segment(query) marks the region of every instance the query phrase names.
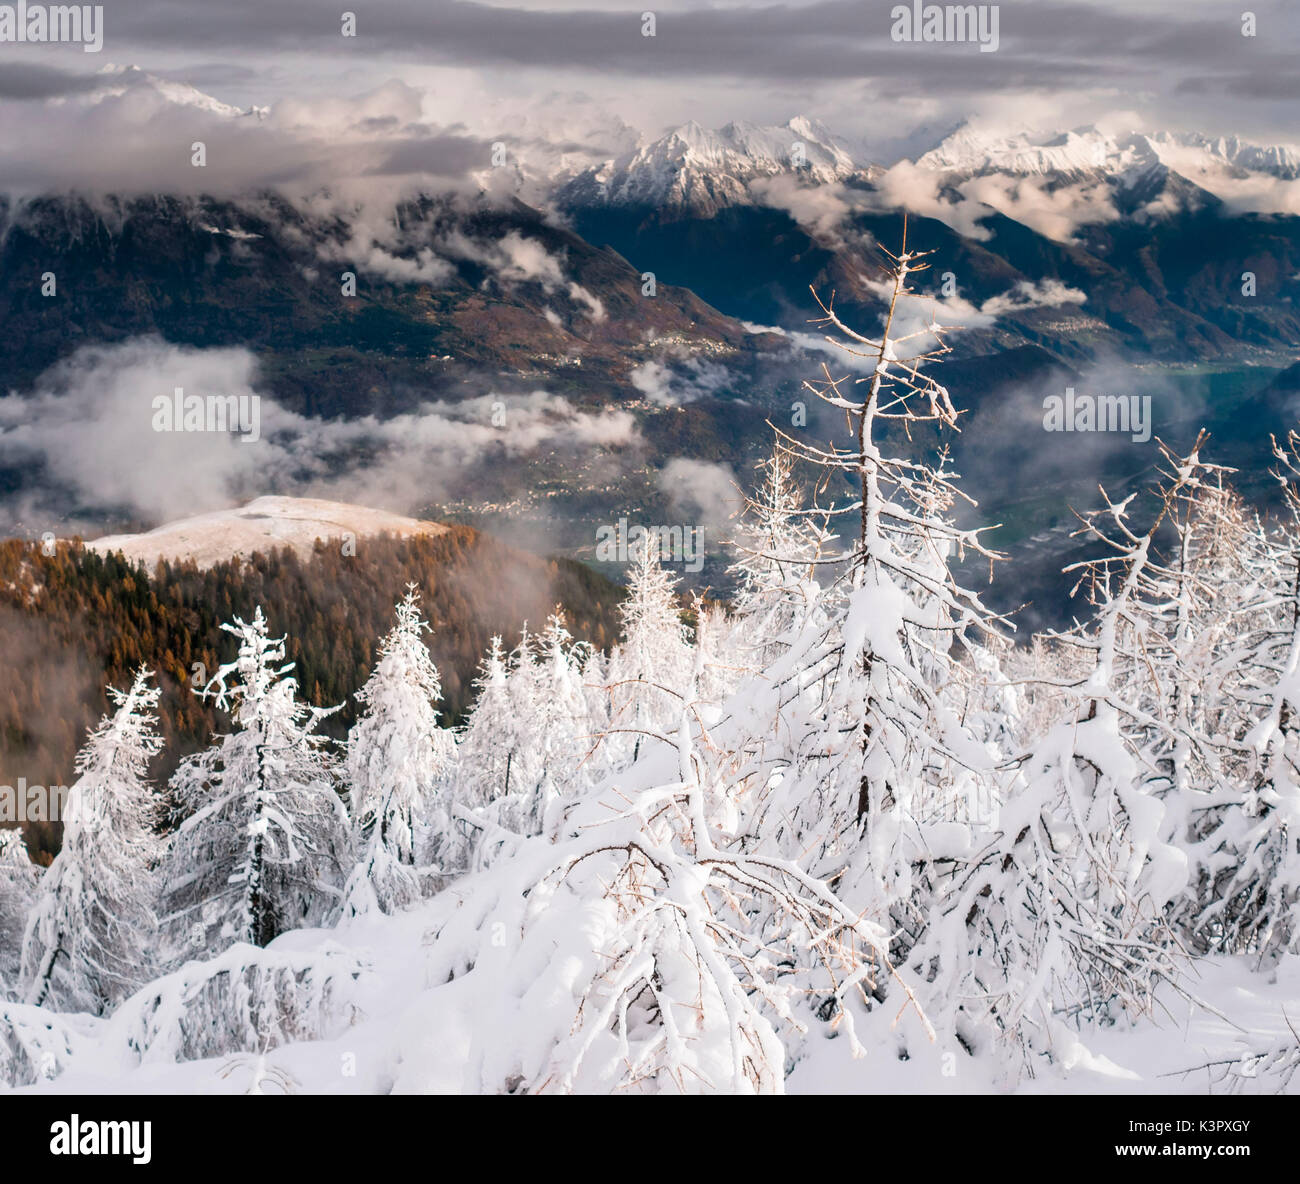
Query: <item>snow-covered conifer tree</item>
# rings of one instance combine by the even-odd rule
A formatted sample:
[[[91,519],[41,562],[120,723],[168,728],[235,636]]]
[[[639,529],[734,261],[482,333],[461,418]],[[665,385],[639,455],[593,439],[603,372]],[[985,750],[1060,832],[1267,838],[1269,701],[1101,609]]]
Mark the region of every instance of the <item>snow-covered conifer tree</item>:
[[[446,917],[432,946],[429,974],[439,981],[458,979],[486,1018],[464,1089],[491,1092],[782,1092],[787,1058],[776,1025],[798,1026],[798,1004],[808,985],[788,967],[808,957],[823,966],[837,1002],[891,980],[898,988],[899,1009],[916,1012],[910,986],[889,965],[886,931],[850,910],[829,887],[806,874],[795,861],[742,850],[710,805],[733,796],[737,771],[733,758],[747,720],[734,718],[716,733],[694,735],[683,708],[677,748],[658,746],[574,805],[555,838],[536,836],[471,885],[472,896]],[[860,1053],[852,1014],[841,1025],[850,1046]]]
[[[518,744],[517,726],[518,716],[514,709],[508,683],[508,660],[499,634],[491,638],[489,651],[481,663],[474,685],[475,694],[465,727],[459,739],[457,784],[460,802],[472,808],[483,805],[510,790],[512,767],[516,761]]]
[[[552,615],[544,633],[534,638],[526,634],[514,656],[502,690],[499,652],[491,653],[481,682],[483,699],[476,707],[466,737],[472,752],[485,752],[501,791],[484,805],[486,815],[496,827],[519,836],[546,832],[552,808],[591,783],[598,765],[592,759],[595,746],[583,673],[589,665],[589,646],[574,641],[559,615]]]
[[[65,800],[62,849],[42,878],[39,895],[30,916],[23,944],[21,978],[23,996],[28,1003],[70,1011],[107,1012],[150,976],[157,948],[153,869],[157,859],[158,798],[146,779],[148,764],[161,747],[155,710],[161,692],[148,684],[152,673],[141,667],[128,690],[107,689],[116,708],[91,733],[76,759],[77,778]]]
[[[691,670],[690,648],[676,595],[677,579],[662,566],[658,537],[653,531],[644,531],[632,548],[626,596],[620,607],[621,639],[610,658],[608,669],[610,704],[610,725],[607,731],[605,759],[615,765],[636,759],[644,745],[673,731]]]
[[[959,861],[932,913],[931,931],[915,953],[914,968],[929,962],[937,968],[926,996],[936,1023],[959,1032],[966,1046],[978,1047],[983,1030],[1010,1040],[1029,1057],[1052,1055],[1062,1038],[1061,1015],[1078,1022],[1149,1011],[1159,982],[1177,983],[1176,942],[1165,913],[1187,882],[1187,854],[1170,842],[1165,812],[1149,774],[1167,734],[1157,716],[1158,665],[1167,663],[1167,626],[1177,612],[1176,572],[1158,552],[1157,541],[1180,497],[1200,483],[1205,471],[1196,454],[1180,459],[1166,452],[1169,470],[1146,529],[1134,529],[1128,521],[1136,494],[1083,517],[1081,531],[1106,549],[1100,557],[1073,566],[1095,607],[1094,618],[1053,639],[1081,656],[1075,676],[1054,679],[1066,715],[1006,766],[1012,773],[995,821],[974,852]]]
[[[297,699],[291,664],[284,664],[284,639],[271,638],[260,606],[249,623],[237,618],[221,627],[240,641],[237,659],[220,667],[206,689],[220,708],[231,712],[235,729],[180,766],[171,784],[184,817],[172,839],[167,864],[167,905],[178,958],[214,954],[239,941],[263,947],[285,930],[318,923],[337,909],[350,847],[346,813],[336,789],[335,769],[317,725],[332,709],[311,708]]]
[[[843,898],[872,915],[896,906],[902,944],[914,940],[925,906],[911,902],[917,866],[930,860],[916,824],[949,820],[969,790],[956,786],[957,779],[988,775],[993,761],[975,735],[961,723],[958,700],[949,691],[956,654],[992,621],[977,597],[957,584],[948,562],[969,550],[994,560],[977,531],[957,526],[949,513],[960,495],[945,453],[907,455],[885,447],[887,428],[902,427],[910,440],[929,428],[953,428],[958,415],[946,389],[925,371],[945,355],[944,327],[934,322],[899,336],[894,319],[911,296],[910,278],[927,267],[923,254],[907,251],[905,238],[901,253],[887,255],[887,306],[878,338],[852,331],[825,302],[823,323],[838,334],[827,338],[848,354],[870,360],[864,378],[835,378],[828,365],[808,390],[845,416],[851,439],[824,446],[780,432],[782,446],[794,460],[813,466],[825,487],[851,492],[822,511],[831,528],[842,522],[849,539],[837,569],[824,554],[812,569],[819,585],[839,584],[785,655],[761,677],[779,689],[782,705],[761,758],[772,771],[754,826],[786,851],[806,853],[813,874],[837,878]]]
[[[1198,947],[1252,953],[1273,964],[1284,951],[1300,949],[1300,757],[1300,533],[1300,499],[1293,482],[1300,473],[1300,435],[1292,431],[1285,446],[1273,441],[1273,452],[1280,465],[1273,473],[1285,486],[1292,519],[1266,539],[1266,555],[1259,561],[1252,530],[1234,532],[1228,544],[1236,556],[1228,575],[1229,597],[1246,608],[1233,616],[1229,643],[1214,666],[1229,672],[1223,681],[1243,677],[1224,698],[1231,703],[1239,691],[1254,708],[1255,718],[1238,747],[1247,754],[1248,768],[1212,786],[1193,836],[1199,840],[1193,851],[1200,874],[1198,908],[1191,925]],[[1229,739],[1236,738],[1232,721],[1219,726]]]
[[[22,943],[29,913],[36,899],[41,869],[30,859],[20,829],[2,829],[0,833],[0,999],[16,990],[20,970]]]
[[[747,499],[734,544],[740,553],[731,570],[739,585],[733,603],[735,618],[735,649],[758,669],[777,656],[783,643],[814,611],[826,611],[829,596],[816,582],[820,561],[833,543],[825,528],[826,512],[804,507],[802,493],[794,479],[794,463],[789,449],[779,444],[759,466],[763,478],[756,492]]]
[[[438,704],[443,696],[440,677],[424,638],[430,627],[421,615],[418,592],[412,584],[396,608],[396,624],[381,643],[378,659],[368,681],[356,696],[364,709],[348,736],[345,770],[352,808],[354,839],[360,857],[345,887],[345,914],[354,915],[376,909],[388,913],[415,903],[421,896],[418,862],[421,835],[427,830],[435,863],[451,853],[451,819],[447,798],[455,751],[452,735],[438,725]]]
[[[530,812],[541,830],[550,803],[557,798],[568,798],[589,784],[593,766],[586,760],[595,746],[583,677],[590,646],[575,641],[565,626],[563,616],[557,612],[550,617],[546,629],[537,640],[537,658],[529,732],[531,742],[540,756],[541,776],[534,793],[534,804]]]

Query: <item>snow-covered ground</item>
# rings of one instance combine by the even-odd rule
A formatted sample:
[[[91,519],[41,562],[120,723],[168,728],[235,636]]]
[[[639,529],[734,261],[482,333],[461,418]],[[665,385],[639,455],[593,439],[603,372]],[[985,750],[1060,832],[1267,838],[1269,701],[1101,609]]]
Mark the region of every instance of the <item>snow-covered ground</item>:
[[[192,559],[203,568],[236,556],[247,556],[273,547],[290,546],[301,556],[309,556],[316,541],[342,539],[348,535],[358,538],[386,533],[402,537],[441,534],[448,528],[443,524],[406,517],[361,506],[325,500],[264,495],[240,507],[171,522],[145,533],[104,536],[88,542],[87,547],[105,553],[120,551],[130,560],[142,560],[150,566],[161,558],[175,561]]]
[[[1021,1082],[1009,1092],[1027,1094],[1188,1094],[1223,1093],[1252,1087],[1253,1057],[1265,1048],[1294,1043],[1286,1018],[1300,1019],[1300,957],[1289,956],[1275,974],[1255,972],[1252,957],[1225,957],[1199,960],[1189,966],[1183,987],[1205,1005],[1200,1007],[1167,987],[1158,995],[1158,1014],[1109,1027],[1092,1027],[1080,1032],[1062,1029],[1061,1064],[1042,1066],[1039,1075]],[[989,1061],[963,1056],[948,1057],[919,1038],[908,1041],[909,1059],[876,1058],[853,1061],[837,1048],[838,1039],[810,1039],[805,1056],[786,1082],[788,1093],[860,1092],[971,1093],[1000,1092],[1004,1087]],[[1236,1066],[1216,1071],[1212,1082],[1202,1065],[1235,1060]],[[893,1012],[882,1019],[892,1024]]]
[[[432,979],[431,936],[473,891],[474,876],[431,901],[392,918],[378,915],[345,923],[335,929],[290,931],[260,953],[236,946],[224,958],[234,964],[242,955],[299,957],[319,967],[327,949],[342,963],[354,959],[368,967],[334,1003],[340,1016],[354,1008],[355,1024],[340,1020],[333,1038],[177,1064],[160,1044],[141,1056],[130,1047],[141,1005],[157,987],[146,988],[106,1020],[66,1016],[79,1038],[66,1067],[56,1078],[19,1091],[42,1093],[246,1093],[451,1093],[479,1091],[485,1051],[497,1042],[499,1024],[524,1020],[522,996],[513,1016],[501,1014],[502,1004],[472,972],[449,983]],[[878,1010],[858,1031],[872,1053],[855,1061],[846,1040],[815,1020],[805,1039],[791,1042],[798,1057],[785,1085],[789,1093],[1092,1093],[1205,1094],[1212,1084],[1200,1066],[1212,1061],[1243,1059],[1249,1074],[1249,1052],[1292,1040],[1286,1018],[1300,1019],[1300,957],[1292,955],[1273,974],[1256,971],[1248,958],[1214,958],[1194,962],[1185,985],[1207,1005],[1197,1006],[1166,990],[1160,1000],[1168,1013],[1084,1032],[1056,1066],[1044,1064],[1039,1075],[1008,1090],[993,1058],[951,1055],[927,1042],[910,1013],[895,1024],[897,1005]],[[1213,1083],[1214,1093],[1227,1089],[1221,1078]],[[1241,1076],[1240,1086],[1250,1090],[1253,1080]],[[907,1060],[896,1054],[905,1042]]]

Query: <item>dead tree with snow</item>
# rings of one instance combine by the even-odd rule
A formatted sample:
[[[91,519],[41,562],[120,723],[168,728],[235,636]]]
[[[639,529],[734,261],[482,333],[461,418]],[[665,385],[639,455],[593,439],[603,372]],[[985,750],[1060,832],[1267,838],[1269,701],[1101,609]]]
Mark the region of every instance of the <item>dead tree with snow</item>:
[[[930,432],[956,429],[959,416],[946,388],[926,371],[946,354],[945,328],[932,319],[902,333],[896,328],[918,303],[910,281],[927,267],[925,254],[907,250],[906,234],[899,254],[886,251],[885,310],[878,335],[863,334],[843,323],[831,299],[822,303],[821,323],[857,372],[836,377],[828,363],[808,390],[844,417],[846,441],[821,444],[780,432],[781,448],[819,474],[828,528],[848,539],[841,554],[820,554],[811,565],[826,605],[825,622],[766,674],[781,687],[782,719],[761,759],[769,764],[767,816],[778,819],[789,851],[807,852],[815,875],[834,878],[858,907],[895,909],[901,948],[914,939],[922,915],[913,902],[913,868],[928,861],[916,827],[951,818],[971,779],[988,777],[990,757],[961,721],[952,692],[955,663],[967,645],[993,625],[993,615],[953,577],[951,561],[970,553],[996,560],[977,530],[956,523],[953,510],[964,498],[943,448],[927,453],[922,440]]]

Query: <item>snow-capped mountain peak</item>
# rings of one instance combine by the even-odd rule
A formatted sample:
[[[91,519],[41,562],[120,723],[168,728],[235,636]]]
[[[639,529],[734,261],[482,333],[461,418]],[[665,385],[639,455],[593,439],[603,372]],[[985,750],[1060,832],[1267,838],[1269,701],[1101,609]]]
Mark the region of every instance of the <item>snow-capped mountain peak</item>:
[[[1264,173],[1286,180],[1300,178],[1300,150],[1288,145],[1259,145],[1235,137],[1210,137],[1195,133],[1132,131],[1114,135],[1091,125],[1064,131],[1017,130],[999,131],[965,123],[942,139],[937,145],[915,158],[917,166],[941,172],[972,176],[997,172],[1020,176],[1078,176],[1092,174],[1131,178],[1135,173],[1164,168],[1189,176],[1229,170]]]
[[[122,66],[109,64],[97,71],[102,84],[86,95],[89,102],[100,102],[107,98],[117,98],[133,93],[147,93],[167,104],[192,108],[227,118],[247,118],[262,119],[268,114],[269,108],[257,106],[242,108],[224,102],[187,83],[173,81],[156,76],[134,65]]]
[[[918,166],[938,171],[974,175],[997,172],[1026,176],[1055,174],[1116,173],[1153,163],[1156,155],[1136,137],[1114,137],[1090,125],[1064,131],[1044,132],[1026,129],[1008,133],[993,132],[965,124],[947,136],[937,146],[915,159]]]
[[[736,120],[719,129],[709,129],[692,120],[621,156],[578,176],[565,187],[564,200],[578,204],[644,205],[685,207],[704,212],[747,201],[749,183],[757,178],[792,172],[817,183],[844,178],[857,170],[854,160],[821,123],[799,115],[780,126],[767,126]]]
[[[1168,167],[1184,173],[1230,169],[1248,173],[1264,173],[1286,181],[1300,178],[1300,148],[1286,144],[1261,145],[1235,137],[1210,137],[1194,133],[1157,132],[1144,137],[1152,149]]]
[[[1154,217],[1178,208],[1195,208],[1214,200],[1232,202],[1244,186],[1269,191],[1274,182],[1300,180],[1300,149],[1286,144],[1262,145],[1233,136],[1212,137],[1196,133],[1131,130],[1088,124],[1064,130],[997,126],[977,118],[962,123],[928,144],[917,134],[900,160],[959,184],[967,178],[997,176],[1028,179],[1035,184],[1080,185],[1099,190],[1101,204],[1142,217]],[[559,184],[559,203],[569,208],[600,207],[651,208],[708,217],[725,207],[752,204],[755,181],[786,175],[813,186],[855,177],[870,181],[880,175],[865,144],[857,149],[812,118],[797,116],[776,127],[736,120],[714,130],[692,120]]]

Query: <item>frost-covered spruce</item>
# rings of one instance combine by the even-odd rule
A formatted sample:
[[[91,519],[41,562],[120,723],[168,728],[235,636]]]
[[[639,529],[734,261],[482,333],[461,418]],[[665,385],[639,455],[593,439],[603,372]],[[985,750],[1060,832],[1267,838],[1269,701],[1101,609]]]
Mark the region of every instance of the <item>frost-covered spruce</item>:
[[[588,757],[593,747],[592,731],[583,684],[583,674],[588,647],[573,640],[559,615],[553,615],[538,640],[526,732],[529,744],[538,757],[538,775],[525,804],[524,814],[529,831],[544,832],[551,803],[571,797],[590,782]]]
[[[1198,459],[1168,503],[1166,558],[1150,568],[1151,593],[1138,599],[1129,613],[1130,629],[1143,629],[1141,663],[1132,663],[1130,699],[1138,706],[1138,727],[1130,727],[1144,770],[1143,789],[1159,799],[1164,809],[1163,832],[1186,855],[1189,866],[1186,888],[1165,911],[1192,950],[1231,949],[1245,940],[1253,922],[1237,925],[1252,910],[1253,887],[1242,893],[1233,882],[1246,860],[1237,845],[1242,808],[1251,810],[1251,787],[1258,783],[1257,754],[1248,736],[1271,702],[1269,660],[1290,644],[1291,563],[1275,564],[1275,556],[1295,551],[1276,531],[1271,534],[1226,482],[1227,470]]]
[[[41,870],[29,857],[21,831],[17,829],[0,830],[0,998],[15,993],[20,969],[22,943],[29,913],[36,899]]]
[[[782,1092],[787,1058],[778,1030],[793,1022],[807,982],[790,971],[799,950],[825,966],[838,1000],[858,993],[863,982],[889,973],[884,930],[862,918],[791,860],[744,852],[712,805],[729,797],[735,772],[730,755],[743,741],[743,718],[709,737],[695,732],[683,708],[675,745],[647,749],[630,768],[574,801],[557,835],[528,837],[486,874],[468,879],[465,896],[445,917],[430,946],[428,972],[436,982],[457,979],[460,996],[475,999],[475,1050],[461,1087],[470,1092]],[[843,1022],[844,1044],[860,1052],[851,1013]],[[908,1007],[909,987],[898,979],[900,1009]]]
[[[182,763],[171,783],[183,819],[172,839],[165,882],[168,923],[177,959],[215,954],[238,940],[262,947],[286,930],[319,923],[338,909],[344,866],[350,866],[348,825],[325,740],[316,730],[321,719],[335,709],[311,708],[297,699],[291,664],[284,664],[284,639],[271,639],[260,606],[250,623],[237,618],[221,627],[239,639],[238,658],[220,668],[205,690],[221,709],[231,711],[234,727],[206,751]]]
[[[1170,627],[1178,618],[1178,572],[1161,560],[1156,541],[1180,497],[1204,477],[1198,458],[1166,456],[1170,470],[1145,530],[1129,526],[1130,497],[1084,517],[1081,531],[1105,548],[1100,557],[1074,566],[1095,607],[1094,618],[1052,639],[1080,657],[1072,677],[1056,678],[1063,714],[1017,758],[995,822],[975,855],[962,860],[933,912],[930,932],[917,951],[914,965],[938,965],[929,996],[932,1012],[977,1044],[980,1024],[1016,1042],[1029,1054],[1051,1054],[1061,1014],[1087,1020],[1146,1012],[1160,981],[1177,982],[1176,942],[1165,913],[1187,884],[1187,853],[1172,842],[1166,812],[1150,774],[1169,737],[1168,723],[1160,718],[1160,669],[1176,678],[1170,655]]]
[[[733,604],[736,621],[735,638],[738,655],[748,655],[750,665],[759,667],[776,657],[811,613],[826,608],[827,596],[814,582],[817,562],[833,541],[823,527],[826,516],[821,510],[805,508],[803,496],[794,478],[794,463],[789,450],[779,446],[759,465],[763,480],[754,495],[746,499],[745,511],[738,526],[736,543],[740,556],[730,571],[739,584]]]
[[[826,505],[814,539],[779,524],[792,513],[791,500],[768,493],[758,507],[759,529],[778,530],[792,549],[791,570],[810,568],[797,630],[787,629],[785,648],[759,677],[753,692],[769,704],[768,730],[756,754],[768,782],[753,800],[751,829],[784,854],[800,858],[814,875],[836,881],[842,897],[871,916],[895,910],[900,953],[924,928],[932,870],[930,827],[947,825],[964,815],[972,780],[988,779],[993,762],[987,749],[963,718],[967,691],[953,669],[961,653],[991,626],[991,615],[975,595],[956,582],[949,561],[966,552],[997,559],[981,541],[981,531],[958,527],[951,512],[960,495],[945,452],[913,455],[893,445],[924,432],[955,427],[958,415],[947,389],[925,371],[947,352],[943,326],[932,323],[902,334],[895,323],[914,300],[910,278],[928,265],[905,245],[898,255],[889,254],[882,288],[888,308],[877,336],[850,329],[828,303],[822,320],[842,350],[874,361],[864,378],[834,379],[829,371],[806,388],[848,422],[848,438],[823,445],[779,433],[782,451],[817,474],[819,488],[847,492]],[[846,537],[839,554],[826,554],[828,528]]]
[[[692,663],[690,677],[684,689],[687,701],[699,704],[720,704],[735,688],[742,669],[732,652],[735,637],[725,612],[719,605],[706,602],[701,596],[692,594],[692,610],[695,620],[691,650]]]
[[[451,818],[445,799],[455,752],[452,735],[438,725],[438,704],[442,698],[441,679],[424,638],[430,628],[421,615],[419,595],[412,584],[396,608],[396,624],[381,643],[378,660],[365,686],[355,695],[364,709],[348,735],[345,773],[352,803],[353,831],[359,859],[346,885],[344,911],[349,916],[376,910],[391,913],[419,901],[422,891],[418,871],[422,835],[427,831],[433,860],[440,864],[451,851]]]
[[[541,636],[525,634],[506,669],[496,640],[479,679],[480,693],[458,755],[466,780],[459,822],[476,833],[471,840],[479,863],[489,862],[512,845],[509,837],[548,833],[555,809],[593,782],[603,767],[596,752],[598,736],[584,679],[593,668],[591,647],[573,640],[559,615],[553,615]]]
[[[636,759],[644,746],[673,732],[680,712],[681,698],[691,674],[690,648],[676,595],[677,579],[662,566],[657,536],[647,530],[633,547],[627,578],[627,594],[620,607],[621,639],[610,658],[608,669],[611,723],[605,746],[605,760],[614,765]]]
[[[105,1013],[148,978],[154,963],[157,943],[152,874],[157,855],[158,798],[146,779],[148,763],[162,745],[157,733],[158,688],[149,686],[150,672],[141,668],[127,691],[108,688],[116,709],[100,721],[75,759],[77,777],[66,798],[61,851],[45,874],[26,929],[22,954],[21,985],[25,1002],[58,1010]]]
[[[458,790],[460,801],[470,808],[479,807],[510,791],[512,777],[518,757],[519,738],[517,725],[518,717],[513,707],[508,682],[508,660],[499,635],[494,635],[474,683],[475,697],[458,744]]]

